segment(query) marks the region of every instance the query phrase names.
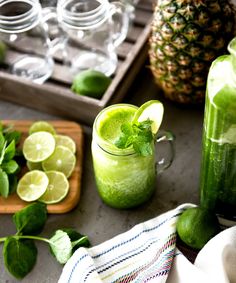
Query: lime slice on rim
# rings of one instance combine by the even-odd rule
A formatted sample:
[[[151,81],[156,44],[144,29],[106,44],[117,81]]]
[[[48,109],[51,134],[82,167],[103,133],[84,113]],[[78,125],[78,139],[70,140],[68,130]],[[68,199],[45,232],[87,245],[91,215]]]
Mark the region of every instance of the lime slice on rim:
[[[23,154],[26,159],[27,160],[33,162],[40,162],[48,158],[53,152],[55,148],[55,140],[52,134],[43,131],[41,132],[37,132],[32,134],[25,139],[23,146]]]
[[[67,147],[67,148],[72,151],[71,152],[75,154],[76,150],[76,145],[73,139],[68,136],[64,135],[55,135],[54,137],[56,142],[56,146],[60,146],[59,145]]]
[[[149,119],[150,120],[153,122],[151,126],[153,135],[154,134],[156,134],[161,124],[163,118],[164,110],[163,104],[160,101],[156,100],[150,100],[139,107],[133,118],[132,123],[141,122],[142,122]]]
[[[37,200],[40,197],[44,194],[46,190],[49,183],[49,180],[46,174],[42,171],[37,170],[33,170],[33,171],[28,172],[19,180],[16,191],[19,197],[23,200],[28,202]]]
[[[45,192],[38,200],[46,204],[52,204],[57,203],[61,201],[65,198],[69,191],[69,183],[67,179],[63,173],[56,171],[47,171],[49,172],[45,172],[49,180],[49,183]]]
[[[55,133],[56,135],[56,131],[53,126],[49,123],[45,121],[36,121],[38,122],[34,122],[31,126],[29,130],[29,135],[30,135],[36,132],[43,131],[48,132],[54,135]]]
[[[49,158],[42,162],[42,166],[45,172],[46,171],[59,171],[63,173],[64,173],[67,178],[71,175],[75,167],[76,162],[76,158],[74,154],[67,148],[63,146],[56,146],[56,147],[53,153]]]

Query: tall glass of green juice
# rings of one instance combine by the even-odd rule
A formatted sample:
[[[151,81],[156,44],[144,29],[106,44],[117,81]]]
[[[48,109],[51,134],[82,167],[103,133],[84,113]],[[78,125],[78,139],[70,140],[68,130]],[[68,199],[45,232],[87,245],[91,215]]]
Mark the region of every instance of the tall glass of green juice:
[[[230,55],[225,55],[218,58],[213,62],[209,72],[207,84],[207,90],[204,119],[203,140],[200,185],[200,200],[202,205],[214,211],[219,217],[220,222],[224,225],[229,226],[235,224],[236,218],[236,38],[230,42],[229,47]]]
[[[115,144],[116,140],[120,137],[121,131],[121,125],[126,122],[131,122],[138,107],[128,104],[116,104],[106,108],[99,113],[95,120],[93,127],[92,153],[94,170],[97,188],[100,196],[105,203],[112,207],[124,209],[137,206],[148,200],[152,195],[155,189],[156,179],[156,173],[155,158],[154,154],[146,156],[142,156],[136,153],[132,147],[124,149],[117,148]]]

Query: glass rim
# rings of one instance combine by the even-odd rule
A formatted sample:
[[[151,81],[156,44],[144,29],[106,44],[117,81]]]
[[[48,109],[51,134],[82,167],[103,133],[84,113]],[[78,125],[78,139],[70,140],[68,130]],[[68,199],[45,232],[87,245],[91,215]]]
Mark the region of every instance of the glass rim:
[[[60,1],[59,1],[57,6],[57,10],[61,24],[74,29],[82,29],[91,28],[101,24],[105,21],[106,21],[109,15],[109,9],[110,3],[106,0],[100,1],[102,0],[95,0],[100,4],[96,8],[86,12],[72,12],[68,10],[65,9],[65,7],[68,3],[71,0],[62,0]]]
[[[236,56],[236,37],[234,37],[229,43],[227,49],[228,47],[228,50],[230,53],[231,54],[235,56]]]
[[[6,33],[17,33],[26,31],[33,28],[34,27],[39,23],[41,16],[41,6],[39,2],[35,2],[31,0],[22,0],[18,1],[14,0],[9,0],[3,3],[0,3],[0,7],[1,7],[9,3],[13,3],[15,2],[22,3],[26,3],[30,5],[31,6],[29,10],[18,15],[14,16],[8,16],[0,15],[0,31]]]

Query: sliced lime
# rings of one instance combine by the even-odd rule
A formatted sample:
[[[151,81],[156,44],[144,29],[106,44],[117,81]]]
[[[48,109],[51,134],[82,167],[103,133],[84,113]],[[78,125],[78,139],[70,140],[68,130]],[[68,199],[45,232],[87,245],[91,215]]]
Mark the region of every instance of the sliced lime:
[[[49,158],[42,162],[42,166],[45,172],[46,171],[59,171],[63,173],[64,173],[67,178],[71,175],[75,167],[76,162],[76,158],[74,154],[67,148],[63,146],[56,146],[56,147],[53,153]]]
[[[23,145],[23,153],[26,160],[33,162],[40,162],[48,158],[53,152],[55,148],[55,140],[52,134],[42,131],[43,132],[38,132],[34,133],[26,138]]]
[[[28,202],[37,200],[39,198],[44,194],[47,188],[49,181],[47,175],[42,171],[36,170],[32,170],[34,171],[27,172],[19,181],[17,186],[17,190],[16,190],[19,197],[23,200]]]
[[[145,121],[146,120],[150,120],[152,121],[152,125],[151,126],[153,134],[156,134],[161,124],[163,118],[164,110],[163,104],[160,101],[156,100],[150,100],[139,107],[133,118],[132,123],[141,122]]]
[[[35,170],[41,170],[41,171],[43,170],[42,165],[42,163],[40,162],[35,162],[27,161],[26,163],[27,167],[30,171]]]
[[[69,183],[67,179],[63,173],[56,171],[47,171],[49,172],[45,172],[49,180],[49,183],[45,192],[39,199],[39,201],[40,201],[47,204],[52,204],[57,203],[61,201],[65,198],[69,191]]]
[[[76,150],[76,145],[73,139],[68,136],[64,135],[55,135],[54,137],[56,142],[56,146],[60,146],[58,145],[64,146],[68,148],[70,150],[75,154]]]
[[[54,135],[55,133],[56,135],[56,131],[53,126],[49,123],[45,121],[36,121],[38,122],[34,122],[31,126],[29,130],[29,133],[30,135],[36,132],[38,132],[43,131],[48,132]]]

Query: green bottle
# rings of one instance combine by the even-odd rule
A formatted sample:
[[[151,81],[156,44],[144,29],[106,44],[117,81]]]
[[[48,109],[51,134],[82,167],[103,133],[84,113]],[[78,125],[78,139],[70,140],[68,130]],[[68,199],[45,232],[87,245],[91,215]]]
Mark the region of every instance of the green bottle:
[[[200,199],[201,205],[213,210],[218,216],[221,224],[227,226],[235,225],[236,221],[236,37],[228,44],[229,55],[220,56],[213,62],[208,75],[206,100],[205,104],[204,125],[203,131],[202,154],[200,182]]]

